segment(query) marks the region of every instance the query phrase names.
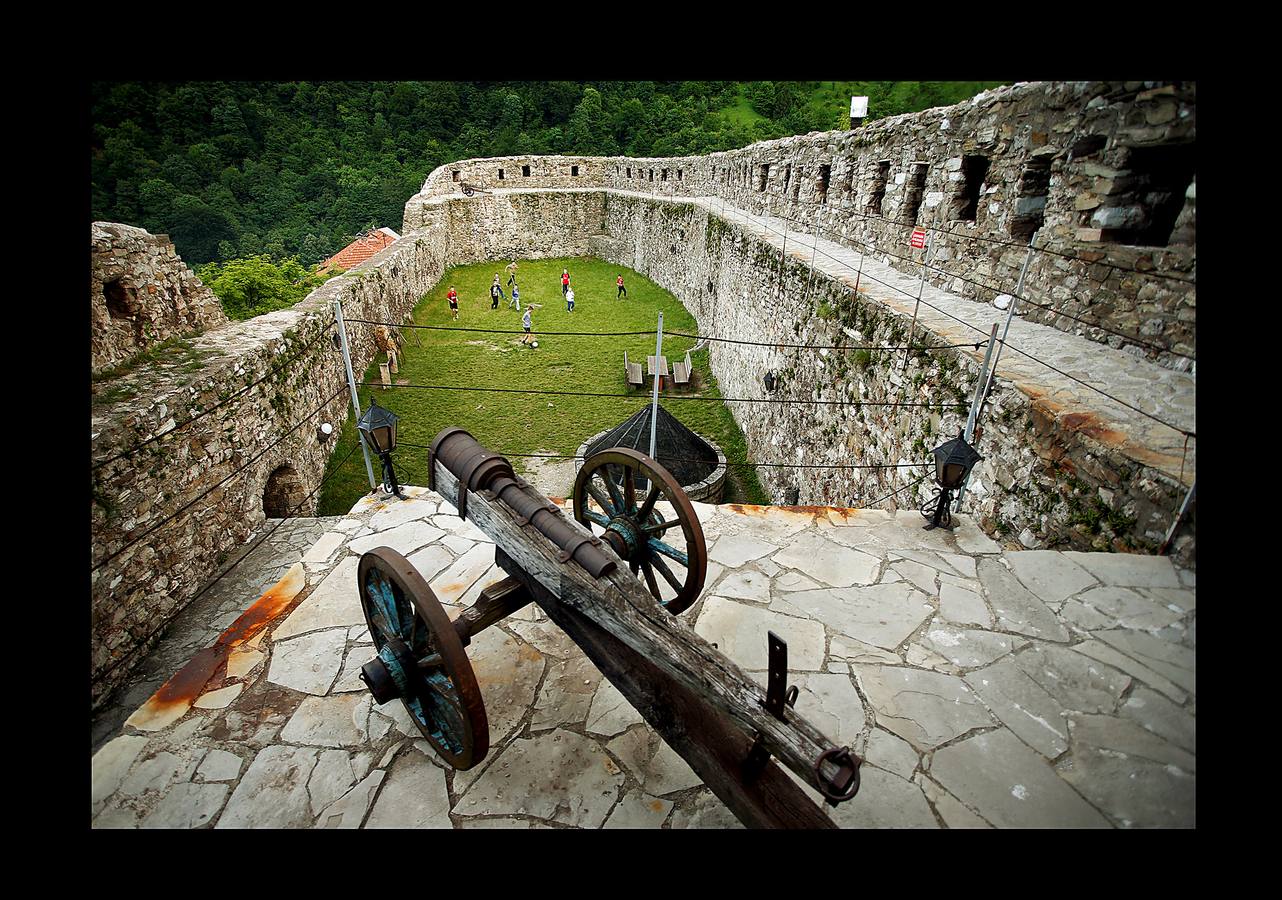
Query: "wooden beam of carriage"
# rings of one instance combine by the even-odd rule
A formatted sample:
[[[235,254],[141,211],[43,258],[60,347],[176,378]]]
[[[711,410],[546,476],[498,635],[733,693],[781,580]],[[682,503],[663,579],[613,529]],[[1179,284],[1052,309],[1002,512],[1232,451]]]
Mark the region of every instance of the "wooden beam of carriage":
[[[765,709],[766,692],[735,664],[698,635],[686,622],[663,609],[624,565],[596,580],[576,563],[560,561],[558,547],[532,527],[519,525],[513,512],[489,491],[467,491],[465,516],[496,543],[501,561],[504,556],[544,590],[533,590],[535,601],[582,647],[605,674],[745,824],[769,826],[832,827],[832,822],[786,774],[769,764],[753,766],[744,759],[754,739],[809,786],[824,792],[815,770],[816,760],[837,746],[790,707],[780,720]],[[676,685],[669,698],[639,695],[638,689],[663,694],[664,684],[628,676],[628,665],[611,664],[607,651],[611,641],[629,649],[634,661],[645,661]],[[723,745],[737,728],[733,761],[725,757],[731,747],[700,747],[699,721],[672,722],[662,711],[664,699],[676,700],[680,713],[697,717],[700,705],[734,727],[712,722],[707,738]],[[458,507],[458,480],[450,470],[433,458],[435,490],[448,501]],[[824,778],[830,782],[840,777],[840,767],[827,759],[821,763]],[[747,799],[742,789],[755,786]]]

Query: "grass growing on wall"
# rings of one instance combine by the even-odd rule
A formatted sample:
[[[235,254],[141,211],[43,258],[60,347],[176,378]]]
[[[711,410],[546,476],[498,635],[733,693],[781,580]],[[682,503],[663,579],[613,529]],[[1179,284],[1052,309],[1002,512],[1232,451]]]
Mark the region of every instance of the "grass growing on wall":
[[[362,411],[371,397],[400,416],[398,435],[402,445],[393,456],[399,478],[410,484],[427,485],[426,450],[405,443],[428,445],[444,427],[464,427],[489,449],[514,453],[547,452],[572,455],[587,437],[620,423],[650,402],[650,390],[629,389],[624,372],[623,354],[645,366],[645,356],[654,352],[657,311],[664,311],[664,354],[671,362],[682,359],[695,340],[666,336],[670,331],[697,332],[694,318],[674,296],[631,269],[588,258],[519,261],[517,274],[523,309],[533,302],[533,328],[539,348],[520,347],[521,315],[501,300],[498,310],[490,310],[489,286],[496,271],[509,297],[505,264],[492,262],[452,268],[415,308],[414,324],[511,330],[508,334],[403,329],[405,340],[399,374],[392,378],[415,384],[541,389],[630,395],[626,397],[570,397],[371,387],[359,387]],[[748,458],[744,438],[724,403],[664,400],[669,396],[720,396],[704,350],[692,354],[698,390],[674,394],[669,388],[659,395],[664,408],[697,433],[716,441],[731,462]],[[343,515],[370,488],[359,451],[323,488],[318,515]],[[723,499],[727,502],[769,503],[769,498],[752,469],[730,467]],[[357,440],[350,413],[330,459],[330,467],[343,460]],[[560,272],[568,267],[576,297],[575,312],[568,312],[561,293]],[[460,318],[454,323],[445,297],[452,284],[459,294]],[[622,273],[629,296],[616,300],[615,277]],[[381,354],[362,380],[377,383]],[[614,331],[650,331],[631,336],[601,336]],[[584,336],[543,335],[555,331],[591,332]],[[525,470],[523,458],[509,458],[517,472]]]

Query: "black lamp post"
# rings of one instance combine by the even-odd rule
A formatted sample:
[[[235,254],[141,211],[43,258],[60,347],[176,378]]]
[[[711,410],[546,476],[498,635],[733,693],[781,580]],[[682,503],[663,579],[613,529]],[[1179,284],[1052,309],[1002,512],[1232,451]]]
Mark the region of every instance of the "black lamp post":
[[[391,410],[380,407],[371,398],[371,403],[358,422],[358,429],[369,447],[380,457],[383,466],[384,484],[386,490],[401,499],[406,499],[401,492],[396,479],[390,456],[396,445],[396,429],[398,418]]]
[[[975,463],[983,458],[965,441],[960,430],[958,436],[935,448],[933,452],[936,470],[936,482],[942,490],[922,507],[921,512],[930,522],[924,529],[929,530],[939,526],[950,528],[952,523],[950,507],[953,497],[951,493],[962,485]]]

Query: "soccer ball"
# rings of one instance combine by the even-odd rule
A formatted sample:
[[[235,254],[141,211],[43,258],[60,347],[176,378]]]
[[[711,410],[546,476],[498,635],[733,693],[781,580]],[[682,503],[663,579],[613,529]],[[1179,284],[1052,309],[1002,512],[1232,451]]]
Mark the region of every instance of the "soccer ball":
[[[537,341],[532,341],[531,344],[532,348],[537,348],[539,345]]]

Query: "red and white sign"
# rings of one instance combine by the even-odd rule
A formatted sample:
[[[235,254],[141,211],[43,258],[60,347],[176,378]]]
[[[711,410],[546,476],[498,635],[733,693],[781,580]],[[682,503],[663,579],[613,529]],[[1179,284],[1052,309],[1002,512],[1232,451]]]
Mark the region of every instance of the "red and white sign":
[[[925,229],[915,228],[912,233],[910,243],[912,248],[921,248],[925,247],[927,240]]]

